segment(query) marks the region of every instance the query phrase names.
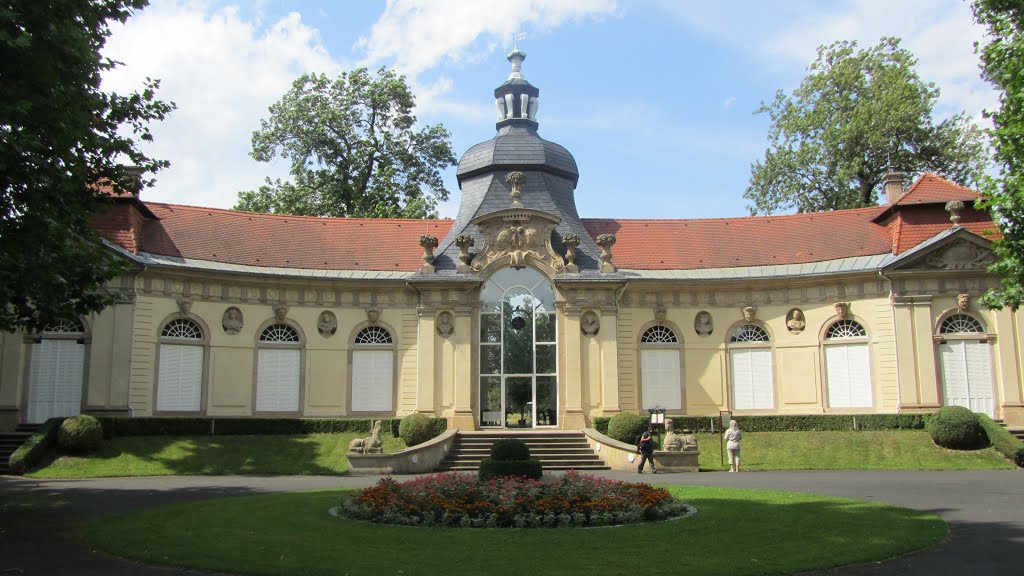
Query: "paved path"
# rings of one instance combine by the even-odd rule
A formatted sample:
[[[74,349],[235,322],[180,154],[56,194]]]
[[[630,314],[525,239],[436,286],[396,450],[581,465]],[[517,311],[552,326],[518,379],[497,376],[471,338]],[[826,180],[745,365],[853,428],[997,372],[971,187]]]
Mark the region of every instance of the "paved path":
[[[1002,471],[913,472],[909,471],[823,471],[675,474],[653,476],[608,472],[601,475],[618,479],[661,483],[773,489],[817,493],[880,501],[939,514],[950,524],[952,537],[932,550],[884,562],[830,571],[828,575],[845,576],[924,574],[931,576],[978,574],[1020,575],[1021,556],[1024,551],[1024,470]],[[147,566],[97,553],[78,537],[73,525],[79,521],[160,504],[232,495],[366,486],[376,482],[376,477],[171,477],[102,479],[71,481],[42,481],[13,477],[0,477],[0,575],[149,576],[196,575],[196,572]]]

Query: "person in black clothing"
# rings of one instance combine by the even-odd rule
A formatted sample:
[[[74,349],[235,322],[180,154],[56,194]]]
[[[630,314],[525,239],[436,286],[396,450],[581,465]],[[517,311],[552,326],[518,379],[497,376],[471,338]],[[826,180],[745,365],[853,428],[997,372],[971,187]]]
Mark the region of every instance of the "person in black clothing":
[[[652,473],[658,474],[653,459],[654,445],[652,435],[650,429],[643,432],[637,443],[637,450],[641,457],[637,472],[638,474],[642,474],[646,462],[650,462]]]

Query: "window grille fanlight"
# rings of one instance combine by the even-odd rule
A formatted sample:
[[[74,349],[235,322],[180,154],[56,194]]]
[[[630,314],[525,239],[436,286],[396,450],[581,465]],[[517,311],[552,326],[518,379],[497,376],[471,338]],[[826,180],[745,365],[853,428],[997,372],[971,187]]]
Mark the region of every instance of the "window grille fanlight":
[[[984,329],[980,322],[972,316],[965,314],[958,313],[950,316],[943,321],[940,328],[940,333],[944,334],[959,333],[983,333]]]
[[[644,332],[641,339],[641,343],[650,344],[673,343],[677,343],[678,341],[676,336],[670,328],[661,325],[657,325],[651,327]]]
[[[730,338],[730,342],[736,343],[751,342],[769,342],[770,338],[767,332],[759,326],[754,324],[745,324],[736,329]]]
[[[379,326],[369,326],[360,331],[356,337],[355,344],[392,344],[393,342],[390,333],[385,329]]]
[[[861,324],[852,320],[840,320],[831,325],[826,332],[825,339],[839,339],[865,337],[867,336],[866,331]]]
[[[175,319],[167,324],[163,330],[161,336],[165,338],[188,339],[201,340],[203,337],[202,330],[195,322],[185,319]]]
[[[260,342],[276,342],[297,343],[301,340],[296,330],[287,324],[274,324],[265,329],[261,335]]]
[[[60,320],[55,323],[46,325],[41,333],[66,334],[84,333],[84,326],[78,320]]]

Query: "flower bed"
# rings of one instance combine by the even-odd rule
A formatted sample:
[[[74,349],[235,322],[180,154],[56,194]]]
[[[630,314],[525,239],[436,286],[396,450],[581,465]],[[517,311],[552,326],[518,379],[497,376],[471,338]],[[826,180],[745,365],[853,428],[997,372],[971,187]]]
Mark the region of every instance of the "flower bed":
[[[387,524],[489,528],[508,527],[580,527],[617,525],[660,520],[681,516],[691,511],[689,506],[675,499],[665,490],[645,484],[636,484],[583,475],[571,471],[563,475],[536,480],[517,478],[495,478],[487,482],[479,482],[474,475],[451,473],[426,476],[400,483],[389,477],[381,479],[376,486],[364,489],[344,500],[339,512],[347,517]]]

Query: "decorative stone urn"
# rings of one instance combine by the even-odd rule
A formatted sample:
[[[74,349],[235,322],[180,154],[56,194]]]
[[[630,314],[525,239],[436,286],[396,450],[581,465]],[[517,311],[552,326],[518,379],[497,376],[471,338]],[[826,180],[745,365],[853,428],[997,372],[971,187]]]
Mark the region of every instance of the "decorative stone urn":
[[[965,206],[963,202],[959,200],[951,200],[945,204],[945,209],[950,215],[950,221],[955,226],[959,226],[961,220],[960,213],[964,208]]]
[[[601,234],[596,238],[596,242],[601,249],[599,257],[601,261],[601,273],[612,273],[618,270],[611,262],[612,258],[611,250],[611,246],[616,243],[616,238],[614,234]]]
[[[431,274],[435,272],[435,268],[433,264],[435,258],[433,251],[438,245],[438,240],[436,236],[428,235],[420,236],[420,246],[424,248],[423,263],[420,270],[420,274]]]
[[[458,235],[455,239],[455,243],[459,250],[459,262],[457,266],[457,272],[461,274],[473,272],[470,263],[472,256],[468,250],[475,245],[475,240],[472,235],[463,233]]]
[[[566,248],[566,261],[567,263],[564,269],[564,272],[571,273],[578,273],[579,269],[575,262],[577,255],[577,248],[580,242],[580,238],[578,234],[567,234],[562,237],[563,244]]]
[[[526,177],[524,173],[519,171],[514,171],[506,174],[506,182],[511,185],[511,189],[510,196],[512,200],[511,207],[522,207],[523,205],[521,201],[522,195],[522,185],[525,183]]]

